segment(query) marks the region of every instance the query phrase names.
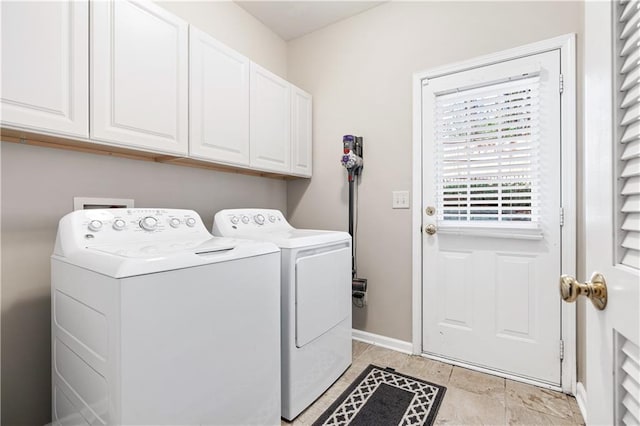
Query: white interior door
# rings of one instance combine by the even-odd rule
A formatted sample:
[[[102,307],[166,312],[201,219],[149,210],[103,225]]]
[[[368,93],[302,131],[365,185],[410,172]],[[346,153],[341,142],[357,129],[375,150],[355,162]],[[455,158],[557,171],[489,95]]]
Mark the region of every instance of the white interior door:
[[[637,42],[640,38],[640,2],[585,2],[585,9],[585,168],[585,221],[586,265],[583,274],[588,279],[593,272],[603,273],[608,289],[608,303],[604,310],[598,310],[588,302],[586,308],[586,393],[587,397],[586,418],[588,424],[640,424],[640,301],[640,237],[640,114],[638,97],[640,86]],[[627,95],[631,95],[631,101],[626,103]]]
[[[560,50],[551,51],[428,79],[422,89],[423,181],[422,228],[436,232],[431,235],[423,233],[423,352],[456,361],[558,386],[561,378],[561,306],[556,282],[561,269]]]

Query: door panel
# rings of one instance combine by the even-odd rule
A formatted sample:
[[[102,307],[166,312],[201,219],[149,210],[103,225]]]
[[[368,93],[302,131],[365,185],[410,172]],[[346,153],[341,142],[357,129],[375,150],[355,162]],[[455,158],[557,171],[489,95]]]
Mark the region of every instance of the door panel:
[[[443,301],[442,308],[442,312],[439,320],[442,325],[448,325],[460,328],[472,329],[473,313],[473,301],[471,297],[473,284],[470,273],[471,269],[469,264],[471,259],[471,252],[441,252],[439,263],[443,266],[442,271],[443,294],[441,300]]]
[[[192,157],[219,161],[232,164],[249,165],[249,60],[245,57],[220,43],[204,32],[190,27],[190,153]]]
[[[501,338],[530,339],[535,341],[535,292],[536,284],[535,263],[535,256],[516,256],[508,254],[498,254],[496,258],[496,290],[497,308],[496,335]]]
[[[86,138],[88,134],[88,5],[88,1],[22,2],[2,2],[1,46],[2,58],[1,85],[2,89],[1,110],[2,124]]]
[[[423,277],[423,352],[430,354],[558,386],[561,375],[560,343],[561,311],[556,284],[561,265],[560,186],[560,51],[548,52],[430,79],[423,87],[423,225],[436,225],[435,235],[423,234],[423,269],[428,272]],[[425,209],[429,206],[437,207],[434,215],[427,215]],[[433,117],[446,117],[445,125]]]
[[[186,155],[188,147],[188,25],[159,6],[147,1],[124,1],[95,2],[91,3],[91,93],[92,97],[91,134],[92,139],[128,146],[144,148],[154,151]]]
[[[291,172],[295,174],[310,177],[312,173],[312,96],[291,84],[291,111],[292,109],[291,120],[292,131],[291,134],[291,155],[292,153]]]
[[[251,62],[250,87],[250,163],[252,167],[273,171],[290,172],[291,156],[291,103],[290,84],[274,74]]]

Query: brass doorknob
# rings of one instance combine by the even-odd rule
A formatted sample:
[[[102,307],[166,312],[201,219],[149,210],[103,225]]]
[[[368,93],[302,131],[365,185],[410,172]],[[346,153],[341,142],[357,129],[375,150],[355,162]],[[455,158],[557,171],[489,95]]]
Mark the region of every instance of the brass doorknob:
[[[562,275],[560,278],[560,293],[563,300],[567,302],[573,302],[581,295],[587,296],[598,310],[604,310],[607,304],[607,290],[606,281],[603,275],[596,272],[591,276],[591,281],[583,284],[578,282],[573,276],[567,275]]]
[[[434,224],[430,224],[425,227],[425,232],[429,235],[434,235],[436,232],[436,227]]]

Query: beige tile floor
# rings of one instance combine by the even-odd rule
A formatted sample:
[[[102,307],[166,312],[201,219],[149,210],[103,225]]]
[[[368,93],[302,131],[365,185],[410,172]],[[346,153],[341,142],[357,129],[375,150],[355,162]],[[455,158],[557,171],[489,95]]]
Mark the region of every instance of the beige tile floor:
[[[574,398],[564,394],[434,361],[417,356],[408,355],[353,340],[353,364],[334,385],[291,423],[282,420],[282,425],[310,426],[369,364],[395,368],[397,371],[438,384],[446,386],[447,390],[436,419],[436,424],[443,425],[585,425]]]

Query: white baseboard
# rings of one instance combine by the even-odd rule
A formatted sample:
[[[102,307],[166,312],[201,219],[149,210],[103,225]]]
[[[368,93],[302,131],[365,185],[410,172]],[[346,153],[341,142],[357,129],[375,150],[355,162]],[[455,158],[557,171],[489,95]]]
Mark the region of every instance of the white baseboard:
[[[412,354],[413,347],[412,343],[368,332],[355,329],[352,329],[352,338],[355,340],[389,349],[408,354]]]
[[[576,388],[576,401],[582,415],[585,424],[588,424],[587,419],[587,397],[586,390],[582,382],[578,382]]]

